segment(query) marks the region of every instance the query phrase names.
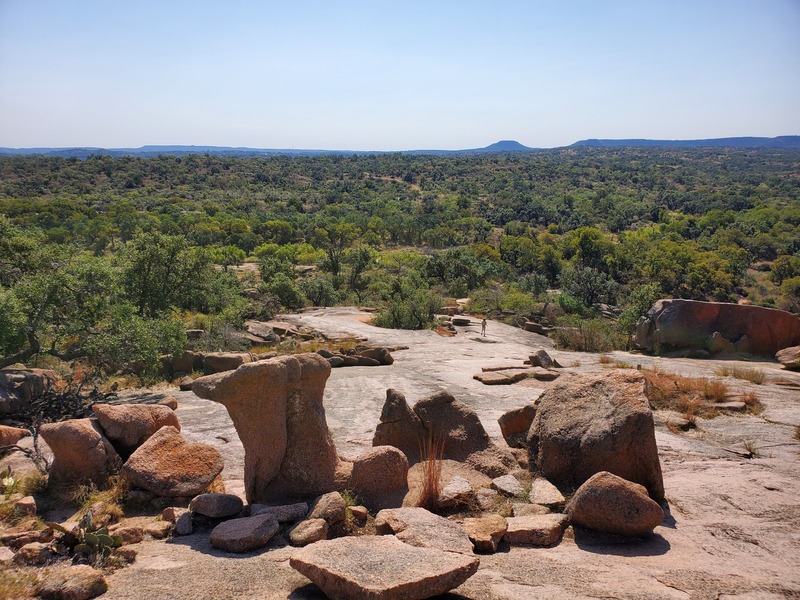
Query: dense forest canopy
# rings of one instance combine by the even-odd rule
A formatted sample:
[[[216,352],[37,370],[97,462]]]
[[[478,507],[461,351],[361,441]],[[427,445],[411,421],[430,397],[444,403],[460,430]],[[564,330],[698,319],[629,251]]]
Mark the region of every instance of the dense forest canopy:
[[[619,321],[626,332],[654,298],[666,296],[756,303],[800,311],[800,149],[604,148],[583,147],[525,153],[461,156],[418,156],[399,154],[302,157],[236,158],[196,155],[147,158],[92,156],[85,160],[31,156],[0,157],[0,351],[7,361],[45,352],[60,356],[89,355],[113,369],[135,361],[154,365],[154,355],[186,345],[180,326],[201,320],[207,330],[221,323],[235,327],[247,316],[268,317],[278,310],[346,302],[382,306],[377,322],[386,326],[419,327],[429,325],[445,298],[471,296],[474,310],[531,318],[548,299],[579,318],[591,318],[599,302],[626,309]],[[234,275],[231,268],[247,259],[259,268]],[[134,338],[149,354],[120,347]]]

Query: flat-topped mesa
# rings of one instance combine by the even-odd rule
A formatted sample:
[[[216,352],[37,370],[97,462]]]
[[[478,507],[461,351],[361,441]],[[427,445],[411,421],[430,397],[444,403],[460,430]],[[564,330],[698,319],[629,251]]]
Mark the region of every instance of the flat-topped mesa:
[[[192,389],[196,395],[222,404],[226,407],[245,449],[245,485],[247,502],[267,502],[279,499],[315,497],[335,489],[335,475],[340,462],[326,421],[323,403],[323,393],[331,368],[327,360],[314,352],[244,364],[235,370],[202,377],[194,381]]]

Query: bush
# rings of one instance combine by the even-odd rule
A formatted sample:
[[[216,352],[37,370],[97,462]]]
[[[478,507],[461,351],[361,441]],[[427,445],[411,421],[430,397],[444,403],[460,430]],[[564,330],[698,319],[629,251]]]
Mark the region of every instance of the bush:
[[[583,319],[579,317],[569,316],[559,319],[558,326],[553,335],[558,347],[572,350],[588,352],[605,352],[617,349],[624,349],[626,344],[626,337],[617,330],[614,323],[600,318]]]

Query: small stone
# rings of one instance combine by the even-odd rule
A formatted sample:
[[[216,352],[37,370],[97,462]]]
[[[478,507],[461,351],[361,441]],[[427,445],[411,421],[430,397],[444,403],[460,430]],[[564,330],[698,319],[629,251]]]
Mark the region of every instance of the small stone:
[[[295,546],[301,547],[327,538],[328,531],[329,527],[327,522],[323,519],[318,518],[314,518],[299,522],[289,533],[289,539],[291,544]]]
[[[163,405],[168,407],[174,411],[178,408],[178,403],[177,399],[173,396],[169,396],[162,399],[158,402],[159,405]]]
[[[88,565],[71,565],[69,566],[59,566],[45,570],[40,578],[38,590],[38,596],[46,600],[88,600],[104,593],[109,589],[102,572]]]
[[[500,496],[497,491],[489,488],[481,488],[475,492],[475,497],[479,507],[483,510],[492,510],[500,500]]]
[[[180,380],[179,385],[179,389],[182,391],[192,391],[193,380],[191,376],[186,376]]]
[[[149,535],[154,539],[163,539],[169,536],[173,528],[173,524],[165,521],[156,521],[143,527],[143,532],[148,535]]]
[[[144,538],[144,531],[142,527],[132,526],[119,526],[108,529],[112,535],[121,537],[122,545],[128,545],[141,542]]]
[[[546,506],[538,504],[518,503],[514,503],[512,506],[512,515],[515,517],[531,516],[538,515],[550,514],[551,510]]]
[[[405,507],[394,509],[385,509],[376,514],[375,523],[376,530],[379,535],[393,534],[401,541],[413,546],[436,549],[466,554],[472,554],[473,546],[465,532],[454,522],[419,507]]]
[[[552,381],[556,379],[560,376],[560,373],[554,371],[538,369],[533,369],[533,378],[539,381]]]
[[[22,515],[35,516],[37,513],[37,508],[35,500],[33,496],[26,496],[14,502],[14,513],[17,515]]]
[[[456,476],[443,488],[437,500],[437,505],[441,508],[451,508],[460,505],[467,505],[473,496],[473,490],[471,484],[464,477]]]
[[[361,526],[365,525],[368,521],[369,517],[369,512],[367,508],[363,506],[353,506],[348,508],[349,513],[356,525]]]
[[[515,477],[511,475],[502,475],[504,476],[494,478],[492,481],[492,487],[505,496],[514,497],[519,497],[524,495],[525,491],[523,487]]]
[[[174,534],[179,536],[192,534],[194,530],[194,526],[191,513],[188,510],[179,516],[175,523]]]
[[[15,553],[9,548],[4,546],[0,546],[0,566],[6,566],[10,565],[13,560]]]
[[[275,517],[269,513],[257,516],[234,519],[223,522],[212,530],[210,538],[212,546],[223,551],[238,553],[247,552],[265,546],[279,530],[279,524]]]
[[[210,518],[216,518],[221,519],[233,517],[241,513],[243,506],[243,502],[238,496],[231,494],[207,493],[196,496],[189,504],[189,510]]]
[[[534,504],[549,505],[561,505],[565,503],[565,498],[557,488],[546,479],[541,477],[536,479],[532,482],[531,490],[529,494],[529,501]]]
[[[342,496],[339,492],[331,492],[318,497],[310,508],[309,519],[321,518],[326,520],[329,525],[335,525],[345,520],[346,504]]]
[[[491,553],[495,553],[499,544],[507,530],[507,526],[506,519],[499,515],[490,515],[480,518],[466,518],[463,523],[462,527],[467,534],[474,545],[476,552]]]
[[[190,512],[187,508],[171,506],[166,508],[162,512],[162,520],[172,523],[176,523],[180,517],[184,514]]]
[[[510,544],[519,544],[539,546],[549,546],[559,541],[568,522],[568,518],[561,514],[548,514],[535,516],[515,517],[506,519],[508,527],[503,540]]]

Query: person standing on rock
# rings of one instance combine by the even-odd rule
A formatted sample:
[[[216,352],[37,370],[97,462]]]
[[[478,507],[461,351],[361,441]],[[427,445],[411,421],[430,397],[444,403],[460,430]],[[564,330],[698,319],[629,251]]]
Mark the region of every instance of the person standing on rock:
[[[481,335],[485,337],[486,336],[486,332],[487,322],[485,318],[482,320],[481,327]]]

